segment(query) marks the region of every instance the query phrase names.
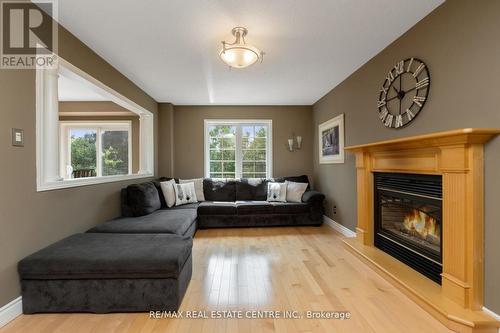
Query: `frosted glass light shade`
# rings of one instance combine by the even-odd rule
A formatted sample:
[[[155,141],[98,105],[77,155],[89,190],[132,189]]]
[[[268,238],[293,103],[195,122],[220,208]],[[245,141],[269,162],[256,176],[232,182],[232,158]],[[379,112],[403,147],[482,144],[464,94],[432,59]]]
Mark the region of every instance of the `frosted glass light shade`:
[[[219,54],[221,60],[225,62],[228,66],[236,68],[244,68],[252,65],[258,61],[258,59],[262,61],[263,53],[255,47],[246,43],[244,37],[248,33],[246,29],[242,27],[237,27],[232,30],[232,32],[235,37],[235,41],[231,44],[222,41],[222,48]]]

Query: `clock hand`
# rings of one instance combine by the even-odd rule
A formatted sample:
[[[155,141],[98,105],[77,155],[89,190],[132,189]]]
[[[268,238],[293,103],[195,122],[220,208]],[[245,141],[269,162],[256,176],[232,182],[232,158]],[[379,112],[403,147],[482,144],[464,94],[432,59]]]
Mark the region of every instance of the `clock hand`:
[[[405,94],[414,90],[416,90],[416,87],[412,88],[406,91],[404,91]]]
[[[392,86],[393,89],[395,90],[396,94],[399,94],[399,91],[394,87],[396,86]]]

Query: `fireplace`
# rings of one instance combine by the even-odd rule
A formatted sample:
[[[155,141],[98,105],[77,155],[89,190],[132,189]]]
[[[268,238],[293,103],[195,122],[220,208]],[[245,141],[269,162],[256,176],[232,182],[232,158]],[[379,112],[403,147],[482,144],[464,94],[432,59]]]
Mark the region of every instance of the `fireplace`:
[[[418,271],[437,283],[441,284],[442,263],[442,177],[438,175],[428,175],[393,173],[374,173],[375,195],[374,200],[375,216],[374,245],[385,252]]]

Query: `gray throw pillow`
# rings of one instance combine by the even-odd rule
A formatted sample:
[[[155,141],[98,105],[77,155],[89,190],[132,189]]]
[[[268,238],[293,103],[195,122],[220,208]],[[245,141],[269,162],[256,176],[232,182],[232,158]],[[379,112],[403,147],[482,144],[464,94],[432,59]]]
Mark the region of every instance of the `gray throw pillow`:
[[[152,182],[144,182],[146,183],[128,185],[127,190],[127,200],[132,212],[133,216],[142,216],[150,214],[155,211],[161,208],[161,203],[160,199],[159,194],[155,186]]]

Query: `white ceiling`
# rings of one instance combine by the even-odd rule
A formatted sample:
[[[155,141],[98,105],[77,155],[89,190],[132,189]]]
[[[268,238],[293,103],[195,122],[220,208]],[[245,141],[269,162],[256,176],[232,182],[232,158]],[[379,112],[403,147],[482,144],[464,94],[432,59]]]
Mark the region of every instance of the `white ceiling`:
[[[152,0],[59,0],[59,21],[74,34],[159,102],[169,102],[179,105],[231,104],[236,105],[311,105],[444,1],[442,0],[170,0],[166,1]],[[247,43],[253,44],[265,52],[264,62],[243,70],[229,69],[217,58],[221,40],[232,41],[231,28],[239,25],[249,28]]]
[[[71,72],[63,67],[61,67],[59,72],[58,83],[58,101],[105,101],[109,100],[99,93],[100,88],[91,83],[77,75]]]

